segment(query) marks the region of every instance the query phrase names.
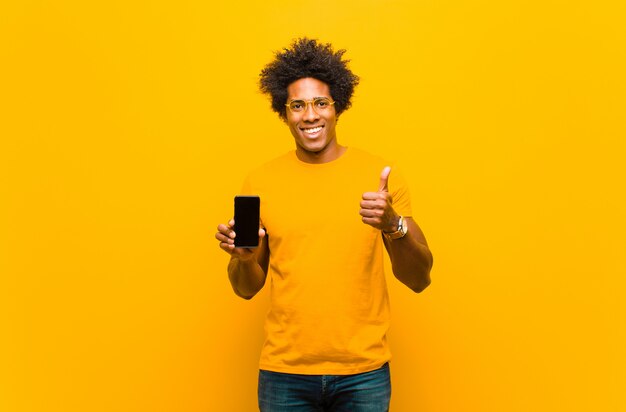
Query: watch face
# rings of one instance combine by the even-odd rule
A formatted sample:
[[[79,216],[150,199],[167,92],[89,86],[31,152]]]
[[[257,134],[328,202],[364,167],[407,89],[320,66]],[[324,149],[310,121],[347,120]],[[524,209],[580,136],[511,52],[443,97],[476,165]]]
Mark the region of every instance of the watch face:
[[[408,227],[407,220],[401,216],[400,217],[398,223],[398,227],[396,231],[391,233],[388,233],[383,231],[384,236],[388,239],[392,240],[401,238],[405,236],[408,230]]]

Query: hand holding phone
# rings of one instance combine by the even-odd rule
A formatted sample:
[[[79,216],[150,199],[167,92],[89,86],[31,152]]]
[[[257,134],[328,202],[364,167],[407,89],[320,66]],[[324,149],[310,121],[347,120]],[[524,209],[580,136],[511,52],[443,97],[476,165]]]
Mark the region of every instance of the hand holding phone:
[[[259,246],[259,234],[260,212],[260,200],[259,196],[235,196],[234,203],[234,231],[236,235],[234,241],[235,247],[242,248],[255,248]]]

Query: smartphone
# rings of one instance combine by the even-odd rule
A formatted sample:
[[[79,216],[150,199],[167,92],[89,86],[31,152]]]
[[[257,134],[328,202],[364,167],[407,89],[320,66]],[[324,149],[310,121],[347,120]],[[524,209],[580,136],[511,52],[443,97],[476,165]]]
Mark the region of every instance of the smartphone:
[[[260,204],[260,196],[235,196],[234,203],[234,218],[235,222],[234,229],[236,236],[234,240],[235,247],[246,248],[253,248],[258,247],[259,241]]]

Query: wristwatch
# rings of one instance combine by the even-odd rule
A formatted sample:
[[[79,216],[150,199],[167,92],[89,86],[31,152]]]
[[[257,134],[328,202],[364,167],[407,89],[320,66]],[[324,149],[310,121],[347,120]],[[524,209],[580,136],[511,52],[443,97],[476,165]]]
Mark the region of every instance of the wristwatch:
[[[402,238],[406,235],[408,231],[408,227],[406,219],[403,218],[403,216],[400,216],[398,222],[398,226],[396,231],[392,232],[387,232],[383,231],[383,235],[389,240],[393,240]]]

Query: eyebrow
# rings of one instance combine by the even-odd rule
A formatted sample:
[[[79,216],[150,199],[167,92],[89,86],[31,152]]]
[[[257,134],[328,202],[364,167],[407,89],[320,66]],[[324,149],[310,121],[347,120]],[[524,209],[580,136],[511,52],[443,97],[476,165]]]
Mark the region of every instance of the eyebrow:
[[[296,98],[289,100],[291,102],[296,101],[313,100],[321,98],[329,98],[330,100],[330,97],[324,96],[316,96],[318,97],[314,97],[311,99]]]

